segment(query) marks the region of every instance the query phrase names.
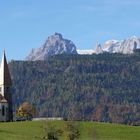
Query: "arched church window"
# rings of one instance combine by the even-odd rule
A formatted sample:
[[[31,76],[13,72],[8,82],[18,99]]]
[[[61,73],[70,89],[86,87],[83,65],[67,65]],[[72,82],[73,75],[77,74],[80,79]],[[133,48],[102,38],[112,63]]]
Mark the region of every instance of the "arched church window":
[[[2,116],[6,115],[5,114],[5,108],[3,104],[2,109]]]
[[[8,108],[6,106],[6,115],[8,112]]]
[[[5,92],[9,92],[10,87],[9,89],[9,87],[5,87]]]

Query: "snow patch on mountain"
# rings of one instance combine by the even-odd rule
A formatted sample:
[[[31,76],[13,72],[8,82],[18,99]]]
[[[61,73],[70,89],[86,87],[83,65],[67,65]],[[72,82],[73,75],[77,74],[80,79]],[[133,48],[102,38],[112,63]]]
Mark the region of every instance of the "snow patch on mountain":
[[[78,49],[77,52],[77,53],[82,55],[86,54],[84,55],[89,54],[90,55],[95,53],[95,51],[91,49],[87,50],[82,50]]]

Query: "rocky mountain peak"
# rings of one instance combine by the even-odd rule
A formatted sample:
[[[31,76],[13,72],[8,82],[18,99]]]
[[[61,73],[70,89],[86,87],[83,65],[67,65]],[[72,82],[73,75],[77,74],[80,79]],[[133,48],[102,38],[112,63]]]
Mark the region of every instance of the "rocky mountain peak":
[[[26,58],[26,60],[34,61],[37,60],[44,60],[51,56],[59,54],[64,54],[62,53],[69,54],[77,54],[76,47],[72,41],[67,39],[64,39],[62,35],[60,33],[56,33],[53,35],[49,36],[47,40],[45,42],[41,47],[36,49],[32,49],[30,53]]]
[[[55,33],[53,36],[57,36],[62,39],[62,35],[60,33],[56,32]]]
[[[50,41],[64,40],[63,39],[63,38],[61,34],[56,32],[54,33],[56,34],[49,36],[47,40]]]
[[[96,54],[104,53],[103,52],[103,50],[101,44],[98,43],[96,46],[96,51],[95,49]]]
[[[133,50],[140,49],[140,39],[138,37],[134,36],[131,37],[123,40],[109,40],[104,43],[103,47],[97,45],[96,48],[96,52],[97,54],[105,52],[114,53],[130,54],[134,52],[135,51]],[[102,51],[101,49],[102,47]]]

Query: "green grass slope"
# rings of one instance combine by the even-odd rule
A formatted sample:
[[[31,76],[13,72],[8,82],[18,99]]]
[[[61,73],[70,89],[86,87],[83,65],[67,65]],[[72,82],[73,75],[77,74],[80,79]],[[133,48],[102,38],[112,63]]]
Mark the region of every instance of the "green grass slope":
[[[37,140],[36,136],[39,137],[41,137],[43,135],[42,126],[42,122],[13,122],[9,123],[0,123],[0,140]]]
[[[140,140],[140,127],[138,126],[129,126],[113,124],[104,123],[88,122],[80,122],[80,131],[81,135],[79,139],[80,140]],[[43,128],[44,122],[38,121],[33,121],[31,122],[22,122],[4,123],[0,123],[0,140],[41,140],[41,139],[44,135]],[[55,125],[59,126],[60,128],[64,130],[65,122],[63,121],[53,121],[52,123]],[[66,140],[65,136],[64,136],[60,139],[62,140]]]

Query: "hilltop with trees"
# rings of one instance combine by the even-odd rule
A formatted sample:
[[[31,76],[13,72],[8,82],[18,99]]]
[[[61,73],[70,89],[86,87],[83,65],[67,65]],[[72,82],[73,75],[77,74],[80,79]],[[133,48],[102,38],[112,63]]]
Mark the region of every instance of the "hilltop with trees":
[[[110,54],[106,53],[97,55],[60,55],[51,57],[45,61],[12,61],[9,65],[12,77],[13,83],[13,101],[16,109],[19,105],[25,101],[29,102],[35,106],[37,113],[39,117],[62,117],[69,120],[88,120],[108,122],[119,123],[123,123],[133,125],[140,125],[140,87],[139,89],[140,81],[140,52],[136,52],[130,55],[114,54]]]

